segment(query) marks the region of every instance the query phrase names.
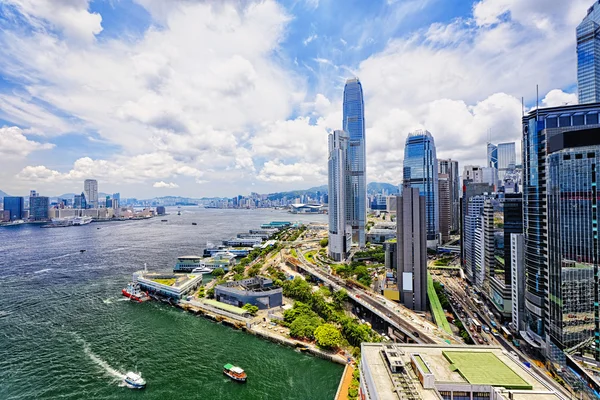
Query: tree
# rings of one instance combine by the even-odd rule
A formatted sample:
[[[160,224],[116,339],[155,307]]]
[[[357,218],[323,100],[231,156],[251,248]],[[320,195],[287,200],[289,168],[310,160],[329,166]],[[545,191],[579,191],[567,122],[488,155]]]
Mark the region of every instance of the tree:
[[[231,269],[236,273],[243,274],[245,271],[245,267],[243,265],[239,265],[239,264],[235,266]]]
[[[297,277],[293,280],[284,282],[283,289],[283,295],[294,299],[306,302],[310,302],[312,295],[312,290],[310,284],[300,277]]]
[[[258,307],[248,303],[246,303],[242,308],[247,311],[250,315],[255,316],[257,313],[259,309]]]
[[[339,347],[342,341],[342,337],[338,329],[334,325],[330,324],[324,324],[315,329],[314,334],[317,343],[320,347],[328,349]]]
[[[311,308],[308,304],[298,301],[297,300],[294,304],[293,308],[289,309],[284,312],[284,321],[290,324],[294,322],[298,318],[302,316],[319,317]]]
[[[341,289],[333,293],[333,303],[334,303],[336,307],[341,308],[346,301],[348,301],[348,295],[346,290],[345,289]]]
[[[213,288],[211,288],[206,291],[206,296],[209,298],[214,298],[215,289]]]
[[[324,248],[328,246],[328,238],[325,238],[320,240],[320,246]]]
[[[316,315],[312,316],[308,315],[301,315],[292,322],[290,326],[290,336],[297,338],[301,338],[314,339],[314,333],[317,328],[322,324],[322,320],[318,317]]]
[[[217,268],[213,270],[212,273],[213,276],[219,278],[217,277],[221,277],[226,274],[223,268]]]

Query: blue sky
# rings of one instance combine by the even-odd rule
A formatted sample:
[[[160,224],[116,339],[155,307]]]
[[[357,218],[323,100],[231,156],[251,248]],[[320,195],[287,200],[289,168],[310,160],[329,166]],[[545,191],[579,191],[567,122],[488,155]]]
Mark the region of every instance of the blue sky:
[[[373,1],[295,0],[275,1],[121,0],[0,0],[0,189],[15,195],[34,189],[49,195],[81,191],[84,178],[98,178],[101,190],[138,198],[163,195],[208,196],[269,192],[309,187],[326,183],[327,133],[341,126],[341,97],[345,79],[358,75],[365,91],[367,135],[367,180],[400,184],[404,142],[409,131],[427,128],[435,137],[439,158],[456,158],[462,165],[483,163],[488,135],[495,142],[520,141],[521,96],[530,108],[535,102],[535,85],[539,83],[542,106],[576,102],[575,29],[592,0],[377,0]]]

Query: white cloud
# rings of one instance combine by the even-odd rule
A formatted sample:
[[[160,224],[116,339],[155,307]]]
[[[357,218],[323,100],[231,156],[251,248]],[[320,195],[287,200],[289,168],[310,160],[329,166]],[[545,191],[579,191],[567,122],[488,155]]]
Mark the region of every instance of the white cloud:
[[[31,153],[38,150],[47,150],[52,149],[55,145],[48,143],[43,144],[28,139],[20,128],[14,126],[10,127],[0,127],[0,158],[8,159],[12,160],[25,157]]]
[[[327,176],[326,165],[306,163],[301,162],[292,164],[286,164],[278,160],[266,161],[259,173],[258,178],[259,180],[272,182],[287,183],[308,181],[317,182],[322,182]]]
[[[545,107],[553,107],[567,105],[571,105],[578,104],[578,95],[575,93],[566,93],[558,89],[554,89],[548,93],[541,101],[542,105]]]
[[[316,34],[315,34],[308,36],[303,42],[304,46],[306,46],[310,43],[318,38],[318,35]]]
[[[160,182],[155,182],[153,185],[154,188],[177,188],[180,186],[175,183],[169,182],[171,183],[167,183],[163,181],[158,181]]]

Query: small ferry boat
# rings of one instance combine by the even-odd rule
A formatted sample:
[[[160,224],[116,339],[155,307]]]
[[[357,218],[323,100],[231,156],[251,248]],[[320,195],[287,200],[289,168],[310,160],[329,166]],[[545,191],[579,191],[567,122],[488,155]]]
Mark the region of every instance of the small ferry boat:
[[[205,266],[201,267],[195,268],[191,271],[192,274],[196,274],[200,273],[204,274],[208,274],[212,273],[213,270],[212,269]]]
[[[80,252],[81,253],[83,253],[87,251],[85,249],[81,249]]]
[[[192,222],[192,225],[197,225],[197,223],[196,222]]]
[[[169,220],[165,219],[162,219],[161,222],[166,222]]]
[[[244,370],[239,367],[235,366],[231,364],[226,364],[223,368],[223,373],[233,380],[237,381],[238,382],[246,382],[247,378],[247,376]]]
[[[180,216],[181,214],[180,210],[179,212],[178,210],[177,215]]]
[[[127,297],[134,301],[141,302],[139,303],[149,300],[150,298],[147,293],[142,291],[139,286],[139,284],[131,282],[127,286],[127,288],[122,289],[122,294]]]
[[[126,383],[128,387],[136,389],[141,389],[145,388],[146,385],[146,381],[142,378],[140,374],[133,372],[129,372],[125,375],[124,380],[125,384]]]

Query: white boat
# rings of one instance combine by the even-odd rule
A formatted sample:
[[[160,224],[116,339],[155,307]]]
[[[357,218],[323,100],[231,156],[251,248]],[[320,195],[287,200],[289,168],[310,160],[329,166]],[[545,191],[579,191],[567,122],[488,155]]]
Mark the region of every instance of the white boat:
[[[129,372],[125,375],[124,380],[125,384],[126,383],[128,387],[136,389],[141,389],[145,388],[146,384],[146,381],[141,377],[141,373]]]
[[[84,216],[80,217],[75,217],[73,220],[73,225],[75,226],[79,226],[88,224],[92,222],[92,218],[88,216]]]
[[[196,268],[194,268],[191,272],[192,274],[203,273],[209,274],[212,273],[213,270],[211,268],[204,266]]]

